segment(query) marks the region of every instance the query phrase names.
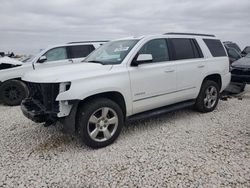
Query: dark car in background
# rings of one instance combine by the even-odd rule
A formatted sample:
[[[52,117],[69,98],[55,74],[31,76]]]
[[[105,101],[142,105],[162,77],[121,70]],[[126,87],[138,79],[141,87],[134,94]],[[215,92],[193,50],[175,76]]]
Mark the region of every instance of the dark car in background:
[[[245,83],[250,84],[250,54],[249,52],[246,56],[238,60],[233,63],[232,62],[231,69],[232,81],[235,82],[241,83]]]
[[[238,53],[241,53],[241,50],[239,46],[237,46],[239,45],[234,42],[230,41],[227,41],[223,42],[223,43],[226,48],[227,49],[231,48],[235,49]]]
[[[241,54],[243,57],[250,53],[250,46],[246,46],[242,52],[241,53]]]
[[[239,46],[235,43],[230,41],[225,41],[227,42],[223,42],[224,45],[227,51],[229,58],[230,64],[231,64],[235,61],[243,57],[241,55],[241,50]]]

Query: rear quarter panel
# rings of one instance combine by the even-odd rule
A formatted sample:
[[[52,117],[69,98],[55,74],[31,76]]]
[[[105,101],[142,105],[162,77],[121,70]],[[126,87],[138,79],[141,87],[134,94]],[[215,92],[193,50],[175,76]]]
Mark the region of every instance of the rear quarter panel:
[[[218,57],[213,57],[210,51],[207,46],[203,40],[204,38],[199,38],[197,40],[201,48],[204,55],[205,60],[206,58],[205,65],[206,69],[204,73],[204,78],[205,78],[210,75],[217,74],[221,75],[222,83],[221,91],[222,91],[227,87],[230,82],[231,78],[231,75],[229,71],[229,67],[230,65],[228,56]],[[223,44],[222,45],[227,56],[227,52]],[[202,84],[203,80],[200,81],[200,87]],[[211,39],[215,39],[219,40],[220,39],[214,38]]]

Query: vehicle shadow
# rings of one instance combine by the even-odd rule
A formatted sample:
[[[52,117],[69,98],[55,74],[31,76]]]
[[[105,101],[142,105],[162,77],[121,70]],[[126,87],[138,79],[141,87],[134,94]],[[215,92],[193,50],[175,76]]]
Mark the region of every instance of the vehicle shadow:
[[[126,122],[124,127],[123,130],[122,135],[124,136],[132,134],[137,134],[138,131],[148,131],[156,128],[160,126],[166,126],[166,124],[171,125],[173,125],[177,119],[183,119],[187,118],[191,114],[199,114],[199,113],[195,111],[190,107],[190,108],[181,109],[176,111],[165,113],[155,116],[147,118],[147,117],[143,119],[139,120]]]

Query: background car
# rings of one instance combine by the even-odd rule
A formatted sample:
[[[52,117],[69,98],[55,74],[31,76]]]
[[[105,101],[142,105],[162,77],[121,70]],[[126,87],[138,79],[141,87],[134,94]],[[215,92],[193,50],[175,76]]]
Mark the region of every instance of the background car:
[[[52,46],[40,52],[34,57],[29,59],[24,63],[21,62],[17,63],[10,62],[3,58],[1,58],[0,75],[0,99],[4,104],[12,106],[20,104],[23,99],[28,95],[28,88],[25,83],[21,81],[21,77],[26,73],[34,69],[38,69],[66,65],[74,63],[80,63],[87,56],[93,51],[99,47],[107,41],[86,41],[82,42],[73,42],[65,44]]]
[[[249,54],[244,57],[236,61],[231,65],[231,69],[232,79],[233,82],[246,83],[250,84],[250,54]]]
[[[241,53],[242,56],[245,56],[250,53],[250,46],[246,46],[242,52]]]
[[[231,64],[235,61],[243,57],[241,55],[241,50],[239,46],[235,43],[230,41],[225,41],[227,42],[223,42],[224,45],[227,51],[229,57],[230,63]]]
[[[238,44],[234,42],[230,41],[227,41],[223,42],[223,43],[226,48],[227,49],[231,48],[235,49],[238,53],[241,53],[241,50]]]

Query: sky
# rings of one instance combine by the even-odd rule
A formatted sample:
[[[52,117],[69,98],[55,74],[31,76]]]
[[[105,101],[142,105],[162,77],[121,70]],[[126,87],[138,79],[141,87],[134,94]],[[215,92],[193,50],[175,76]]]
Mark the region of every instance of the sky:
[[[0,11],[0,51],[12,51],[18,54],[34,54],[50,45],[58,44],[75,41],[94,40],[109,40],[131,36],[138,36],[152,34],[162,34],[168,32],[188,32],[214,34],[223,41],[234,41],[242,48],[250,44],[250,0],[217,0],[215,1],[209,0],[112,0],[1,0]]]

